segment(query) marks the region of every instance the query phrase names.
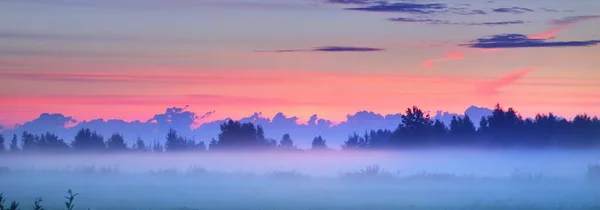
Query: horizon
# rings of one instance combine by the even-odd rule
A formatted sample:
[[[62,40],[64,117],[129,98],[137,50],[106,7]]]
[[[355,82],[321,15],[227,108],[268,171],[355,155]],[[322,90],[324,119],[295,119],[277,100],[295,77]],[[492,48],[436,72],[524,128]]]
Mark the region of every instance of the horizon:
[[[0,29],[0,85],[0,126],[9,127],[35,119],[42,113],[59,113],[81,121],[96,119],[120,119],[128,122],[147,119],[169,107],[189,106],[189,110],[198,113],[214,112],[206,120],[240,119],[257,112],[270,117],[280,112],[307,121],[314,113],[333,122],[344,122],[348,114],[366,110],[384,114],[399,113],[402,109],[415,105],[425,110],[459,113],[471,105],[490,107],[497,103],[516,109],[525,116],[549,112],[568,117],[578,114],[600,115],[600,95],[594,91],[600,89],[599,60],[593,55],[600,54],[600,37],[592,28],[600,22],[600,3],[596,1],[570,2],[556,0],[534,3],[514,0],[452,2],[445,0],[421,2],[354,0],[293,0],[288,1],[242,0],[200,1],[188,0],[139,2],[135,0],[93,2],[21,0],[0,1]]]

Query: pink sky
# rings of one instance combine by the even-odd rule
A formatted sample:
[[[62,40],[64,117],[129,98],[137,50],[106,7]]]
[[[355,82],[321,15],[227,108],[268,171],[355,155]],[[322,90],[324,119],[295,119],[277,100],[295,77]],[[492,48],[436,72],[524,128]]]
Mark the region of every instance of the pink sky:
[[[306,119],[314,114],[333,121],[344,121],[347,114],[363,110],[385,113],[399,113],[414,105],[430,111],[440,110],[461,113],[471,105],[493,107],[496,103],[514,107],[526,116],[541,112],[553,112],[567,117],[582,113],[600,115],[600,47],[593,42],[598,39],[599,8],[573,2],[552,1],[536,3],[517,1],[486,3],[474,3],[469,7],[486,11],[486,15],[472,16],[456,13],[433,22],[439,16],[419,17],[404,13],[366,12],[343,10],[347,6],[299,0],[274,4],[248,0],[243,4],[234,4],[236,0],[227,0],[230,4],[215,3],[201,7],[180,5],[177,1],[155,1],[145,7],[135,7],[116,1],[74,5],[25,0],[0,2],[0,19],[12,21],[0,21],[0,120],[0,125],[7,127],[34,119],[42,113],[61,113],[79,120],[88,120],[96,118],[134,120],[146,120],[170,107],[190,105],[189,109],[199,113],[216,110],[209,120],[244,117],[258,111],[270,117],[279,112]],[[500,48],[468,46],[479,39],[504,34],[523,34],[527,44],[517,43],[520,47],[507,47],[511,40],[491,40]],[[512,14],[493,12],[492,8],[500,8],[509,5],[518,5],[535,11]],[[541,12],[541,8],[567,8],[576,12]],[[327,45],[348,47],[341,51],[327,50]],[[450,2],[442,1],[450,12],[457,9]],[[386,18],[406,17],[404,22],[391,22]],[[543,40],[543,47],[533,47],[535,40]],[[584,43],[577,46],[570,42]]]

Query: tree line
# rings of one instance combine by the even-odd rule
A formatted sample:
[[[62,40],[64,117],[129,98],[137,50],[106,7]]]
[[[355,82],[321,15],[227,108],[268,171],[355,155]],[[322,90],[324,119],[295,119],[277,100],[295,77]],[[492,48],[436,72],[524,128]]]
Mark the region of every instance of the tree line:
[[[525,118],[512,108],[503,109],[498,103],[490,116],[480,118],[477,126],[468,116],[460,117],[453,117],[448,126],[439,120],[435,120],[427,113],[415,106],[407,109],[402,116],[397,128],[393,130],[383,129],[352,133],[340,147],[344,150],[377,150],[434,147],[481,147],[504,148],[588,148],[600,146],[600,119],[584,114],[580,114],[569,120],[550,113],[546,114],[538,114],[533,118]],[[100,134],[87,128],[83,128],[79,130],[72,141],[68,143],[54,134],[48,133],[37,135],[27,132],[23,132],[20,137],[20,142],[17,135],[13,135],[6,148],[5,143],[5,138],[0,135],[0,152],[96,152],[164,152],[238,150],[276,150],[299,151],[289,134],[285,134],[278,140],[265,137],[264,129],[259,125],[230,120],[220,125],[220,134],[207,143],[183,136],[171,128],[168,132],[163,143],[155,140],[149,143],[139,138],[131,145],[127,145],[123,136],[116,132],[106,139]],[[323,136],[316,136],[312,141],[311,150],[326,150],[330,148]]]

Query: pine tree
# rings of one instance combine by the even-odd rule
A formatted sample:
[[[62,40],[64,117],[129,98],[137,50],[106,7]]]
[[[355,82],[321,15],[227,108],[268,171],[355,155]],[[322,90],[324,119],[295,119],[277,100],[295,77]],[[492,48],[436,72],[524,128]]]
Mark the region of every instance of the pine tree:
[[[312,142],[312,149],[315,150],[322,150],[327,149],[326,140],[321,137],[322,136],[318,136],[314,138]]]
[[[19,152],[20,150],[20,148],[18,146],[18,141],[17,136],[18,135],[14,134],[12,140],[11,140],[9,148],[10,152]]]
[[[279,147],[283,149],[293,149],[295,148],[293,140],[291,138],[290,134],[287,133],[283,135],[281,141],[280,139]]]
[[[108,150],[113,151],[123,151],[127,149],[127,146],[124,139],[122,135],[118,133],[115,133],[107,140],[106,145]]]
[[[2,153],[6,151],[5,142],[5,140],[4,136],[0,134],[0,153]]]

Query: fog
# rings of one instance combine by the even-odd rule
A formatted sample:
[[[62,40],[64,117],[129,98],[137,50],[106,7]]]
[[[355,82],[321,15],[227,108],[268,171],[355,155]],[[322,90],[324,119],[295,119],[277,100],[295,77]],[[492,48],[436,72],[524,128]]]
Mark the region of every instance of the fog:
[[[36,197],[43,197],[46,209],[62,209],[68,188],[79,194],[75,199],[76,209],[286,209],[507,209],[592,209],[600,207],[600,183],[586,176],[589,164],[600,163],[600,151],[585,150],[413,150],[392,152],[302,152],[236,153],[164,154],[42,155],[14,155],[0,156],[0,190],[8,200],[15,200],[22,203],[23,209],[28,209]]]

